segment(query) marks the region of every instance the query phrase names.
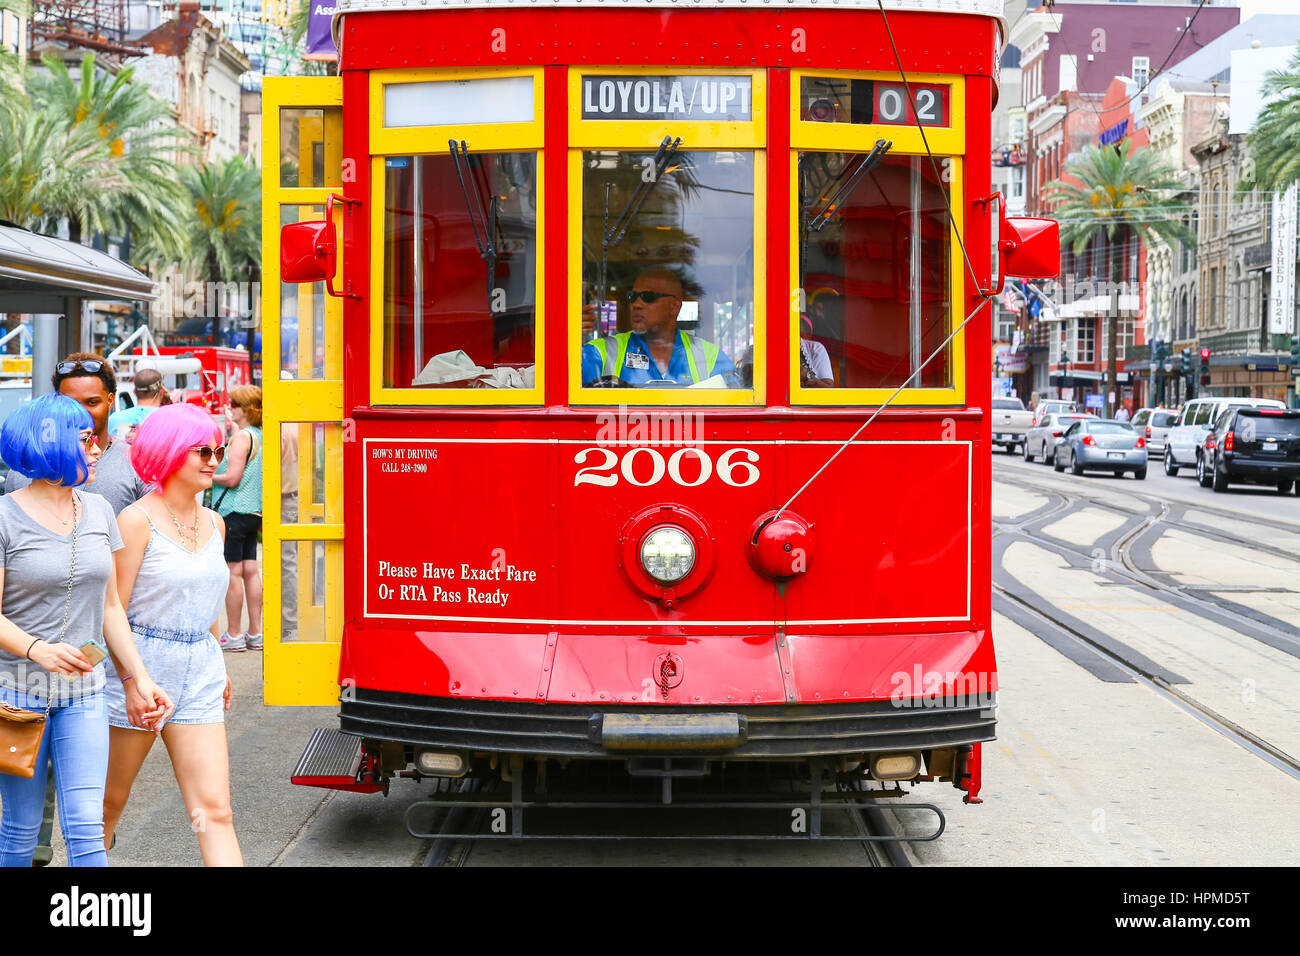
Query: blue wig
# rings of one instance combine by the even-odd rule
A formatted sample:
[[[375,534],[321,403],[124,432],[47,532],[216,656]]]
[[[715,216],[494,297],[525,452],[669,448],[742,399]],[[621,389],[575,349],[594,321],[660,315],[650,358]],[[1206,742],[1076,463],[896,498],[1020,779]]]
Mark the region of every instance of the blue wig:
[[[88,462],[81,441],[81,432],[94,427],[91,415],[79,402],[67,396],[56,394],[46,394],[22,405],[11,413],[0,428],[0,456],[9,467],[32,480],[42,479],[69,486],[83,485],[89,475]]]

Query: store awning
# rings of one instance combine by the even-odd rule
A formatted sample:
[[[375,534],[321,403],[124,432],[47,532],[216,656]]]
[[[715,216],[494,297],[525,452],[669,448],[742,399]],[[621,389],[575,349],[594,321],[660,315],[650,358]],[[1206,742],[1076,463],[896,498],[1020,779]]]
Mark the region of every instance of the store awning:
[[[1089,370],[1072,371],[1067,374],[1059,371],[1050,371],[1049,380],[1050,384],[1059,384],[1063,383],[1068,386],[1072,382],[1100,382],[1105,380],[1107,373]],[[1127,383],[1130,377],[1128,372],[1117,371],[1117,383]]]
[[[153,280],[127,264],[103,252],[69,241],[36,234],[10,223],[0,221],[0,312],[50,313],[63,312],[67,298],[86,298],[100,300],[154,300],[157,296]]]

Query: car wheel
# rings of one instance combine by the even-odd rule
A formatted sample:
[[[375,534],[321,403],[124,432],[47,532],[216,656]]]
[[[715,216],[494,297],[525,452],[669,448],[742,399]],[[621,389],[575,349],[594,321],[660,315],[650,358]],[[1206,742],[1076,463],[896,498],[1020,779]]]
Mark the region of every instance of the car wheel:
[[[1049,464],[1048,460],[1046,440],[1045,438],[1041,447],[1038,460],[1040,464],[1045,465]]]
[[[1163,465],[1164,471],[1167,476],[1174,477],[1178,475],[1179,468],[1170,450],[1167,447],[1163,459]]]
[[[1198,454],[1196,466],[1196,478],[1201,487],[1209,487],[1211,483],[1210,476],[1207,474],[1204,456]]]
[[[1147,473],[1147,468],[1143,467],[1134,471],[1134,478],[1137,480],[1145,480]]]
[[[1211,484],[1213,489],[1216,493],[1226,492],[1228,488],[1228,477],[1220,468],[1215,467],[1212,472]]]
[[[1277,486],[1279,494],[1285,495],[1291,491],[1294,483],[1292,480],[1284,480],[1278,482]]]
[[[1054,470],[1059,473],[1064,471],[1064,465],[1060,458],[1059,452],[1054,455],[1053,462]]]
[[[1078,476],[1083,475],[1083,469],[1077,461],[1075,453],[1072,449],[1070,455],[1070,469],[1072,474]]]
[[[1024,462],[1031,462],[1031,455],[1027,439],[1021,446],[1022,455]]]

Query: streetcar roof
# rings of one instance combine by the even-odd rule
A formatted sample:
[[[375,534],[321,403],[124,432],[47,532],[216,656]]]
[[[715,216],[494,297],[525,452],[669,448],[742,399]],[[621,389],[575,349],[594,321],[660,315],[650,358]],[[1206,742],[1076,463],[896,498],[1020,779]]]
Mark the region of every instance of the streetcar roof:
[[[778,0],[775,4],[765,0],[512,0],[511,0],[337,0],[335,14],[384,11],[519,7],[626,8],[630,7],[695,9],[700,8],[746,8],[769,9],[773,6],[786,9],[817,8],[879,10],[878,0]],[[926,12],[982,15],[1004,20],[1004,0],[882,0],[887,12]]]

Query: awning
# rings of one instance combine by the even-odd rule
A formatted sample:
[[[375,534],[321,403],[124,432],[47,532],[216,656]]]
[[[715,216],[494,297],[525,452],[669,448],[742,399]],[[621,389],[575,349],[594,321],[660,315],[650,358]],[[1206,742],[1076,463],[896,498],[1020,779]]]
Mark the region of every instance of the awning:
[[[1049,375],[1049,384],[1058,384],[1063,382],[1068,385],[1071,381],[1080,382],[1101,382],[1105,380],[1107,373],[1089,370],[1072,371],[1067,374],[1060,371],[1052,371]],[[1130,377],[1128,372],[1117,370],[1117,383],[1127,383]]]
[[[11,224],[0,223],[0,312],[48,313],[63,312],[68,297],[127,301],[156,299],[155,281],[129,265],[103,252],[69,241],[36,234]]]

